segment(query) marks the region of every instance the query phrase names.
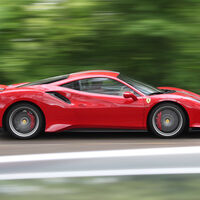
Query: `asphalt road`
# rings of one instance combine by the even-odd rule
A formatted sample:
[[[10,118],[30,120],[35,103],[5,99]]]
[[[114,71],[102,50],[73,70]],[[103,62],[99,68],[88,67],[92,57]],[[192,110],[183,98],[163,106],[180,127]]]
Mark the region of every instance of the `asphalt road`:
[[[150,148],[169,147],[173,147],[200,146],[200,132],[191,133],[181,138],[171,139],[162,139],[153,137],[148,133],[86,133],[46,133],[38,138],[30,140],[18,140],[8,137],[5,133],[1,132],[0,135],[0,155],[7,155],[30,154],[50,153],[63,152],[70,152],[89,151],[110,150],[127,149]]]
[[[147,175],[172,174],[200,174],[200,147],[177,147],[175,148],[159,148],[139,149],[125,150],[103,151],[95,151],[81,152],[65,153],[43,154],[30,155],[12,156],[0,156],[0,180],[28,179],[45,178],[75,177],[118,176]]]
[[[31,140],[18,140],[11,138],[1,131],[0,136],[0,180],[26,179],[41,178],[77,177],[102,176],[140,175],[160,174],[195,173],[200,174],[200,132],[191,133],[183,137],[174,139],[162,139],[153,137],[148,133],[61,133],[49,133],[44,134],[38,138]]]

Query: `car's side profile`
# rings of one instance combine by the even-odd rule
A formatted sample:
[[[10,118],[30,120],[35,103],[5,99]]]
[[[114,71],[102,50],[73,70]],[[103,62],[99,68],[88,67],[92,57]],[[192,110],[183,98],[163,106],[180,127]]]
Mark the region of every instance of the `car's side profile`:
[[[20,139],[28,139],[36,136],[43,132],[58,132],[67,130],[82,129],[116,130],[148,130],[160,137],[168,138],[177,136],[181,134],[189,128],[200,128],[200,95],[182,89],[165,87],[160,88],[156,88],[134,80],[124,76],[117,72],[100,70],[89,71],[74,73],[30,83],[24,83],[7,86],[0,84],[0,126],[13,136]]]

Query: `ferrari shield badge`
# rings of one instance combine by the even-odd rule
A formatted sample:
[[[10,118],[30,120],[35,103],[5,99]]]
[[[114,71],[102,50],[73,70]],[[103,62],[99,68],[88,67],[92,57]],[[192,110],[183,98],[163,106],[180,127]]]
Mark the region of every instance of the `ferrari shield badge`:
[[[148,104],[151,102],[151,98],[147,98],[146,101]]]

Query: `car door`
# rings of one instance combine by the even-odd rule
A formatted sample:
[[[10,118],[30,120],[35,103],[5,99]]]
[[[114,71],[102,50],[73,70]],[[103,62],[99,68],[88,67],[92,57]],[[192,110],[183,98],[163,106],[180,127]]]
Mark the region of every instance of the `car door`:
[[[140,129],[144,128],[144,98],[136,94],[134,94],[138,96],[136,102],[132,98],[128,99],[123,97],[123,92],[128,91],[134,92],[133,90],[120,82],[110,78],[102,77],[96,77],[94,78],[90,78],[74,81],[63,85],[64,88],[69,88],[74,90],[71,94],[70,100],[73,104],[76,109],[74,109],[75,114],[77,119],[77,126],[83,127],[100,128],[121,128]]]

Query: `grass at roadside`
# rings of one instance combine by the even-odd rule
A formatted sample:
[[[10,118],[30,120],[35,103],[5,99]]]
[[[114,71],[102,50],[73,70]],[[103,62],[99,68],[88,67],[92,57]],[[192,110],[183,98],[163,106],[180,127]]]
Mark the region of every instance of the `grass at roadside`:
[[[178,200],[199,199],[200,193],[200,175],[170,175],[165,176],[145,176],[123,177],[105,177],[83,178],[72,178],[52,179],[30,180],[6,181],[0,181],[0,200],[54,200],[52,199],[61,200],[81,200],[79,199],[88,200],[131,200],[135,199],[152,200],[167,200],[171,199]]]

